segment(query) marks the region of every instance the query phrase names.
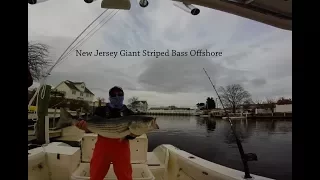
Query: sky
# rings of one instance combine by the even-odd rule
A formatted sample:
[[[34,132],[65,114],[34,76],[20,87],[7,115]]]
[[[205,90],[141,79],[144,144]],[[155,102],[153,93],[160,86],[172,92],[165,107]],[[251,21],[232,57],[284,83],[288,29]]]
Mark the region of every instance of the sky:
[[[84,52],[118,52],[117,57],[107,56],[77,56],[76,51],[72,53],[54,68],[47,80],[47,84],[55,86],[64,80],[83,81],[90,90],[98,97],[108,98],[108,90],[115,85],[121,86],[125,92],[125,101],[134,95],[141,100],[146,100],[150,106],[159,106],[174,105],[182,107],[194,107],[197,102],[205,102],[206,97],[217,97],[208,79],[201,68],[205,68],[216,87],[234,84],[241,84],[252,96],[253,100],[269,98],[292,97],[292,32],[212,9],[197,6],[201,11],[199,15],[193,16],[177,8],[168,0],[151,0],[147,8],[141,8],[135,1],[131,1],[131,7],[129,11],[120,10],[99,30],[81,45],[75,49]],[[101,1],[96,1],[91,4],[87,4],[80,0],[49,0],[35,5],[28,5],[28,35],[29,41],[43,43],[49,46],[50,58],[55,62],[78,35],[97,17],[105,10],[100,7]],[[169,51],[188,52],[199,49],[205,51],[222,52],[221,56],[212,57],[208,56],[165,56],[157,58],[153,56],[141,56],[131,57],[118,55],[120,50],[134,51]],[[117,11],[109,9],[91,28],[102,26],[99,22],[107,20],[104,19]],[[91,30],[90,28],[79,40],[85,36]]]

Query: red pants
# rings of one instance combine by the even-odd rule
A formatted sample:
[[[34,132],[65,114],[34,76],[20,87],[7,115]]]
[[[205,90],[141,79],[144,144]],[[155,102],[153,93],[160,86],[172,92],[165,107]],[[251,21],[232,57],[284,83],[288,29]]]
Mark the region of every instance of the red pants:
[[[98,135],[90,165],[90,180],[103,180],[108,172],[111,161],[113,164],[113,168],[118,180],[132,180],[132,169],[130,155],[130,150],[129,141],[127,140],[120,141],[119,139],[111,139],[103,137]]]

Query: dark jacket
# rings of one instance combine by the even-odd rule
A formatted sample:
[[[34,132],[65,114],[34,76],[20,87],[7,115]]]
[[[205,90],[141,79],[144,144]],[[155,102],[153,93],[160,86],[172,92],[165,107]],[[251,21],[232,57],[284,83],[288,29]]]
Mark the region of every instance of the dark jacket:
[[[126,105],[123,105],[122,109],[119,109],[111,108],[107,103],[106,106],[101,106],[96,108],[94,114],[95,115],[106,118],[117,118],[123,116],[129,116],[134,114],[134,112],[129,109],[128,109]],[[126,139],[135,139],[135,137],[133,137],[128,135],[127,137],[126,135]]]

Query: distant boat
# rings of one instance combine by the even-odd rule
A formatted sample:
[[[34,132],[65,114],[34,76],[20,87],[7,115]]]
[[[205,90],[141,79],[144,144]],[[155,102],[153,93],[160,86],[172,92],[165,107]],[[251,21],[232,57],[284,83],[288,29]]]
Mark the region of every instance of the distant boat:
[[[242,116],[238,117],[230,117],[231,120],[239,120],[246,119],[246,117]],[[222,119],[226,120],[227,119],[229,118],[227,117],[222,117]]]
[[[195,110],[197,111],[193,114],[196,116],[201,116],[203,113],[203,111],[199,110]]]
[[[207,114],[203,114],[201,115],[199,116],[201,117],[211,117]]]
[[[231,120],[237,120],[246,119],[246,117],[241,114],[243,113],[228,113]],[[223,117],[222,118],[222,119],[226,119],[229,118],[225,116]]]

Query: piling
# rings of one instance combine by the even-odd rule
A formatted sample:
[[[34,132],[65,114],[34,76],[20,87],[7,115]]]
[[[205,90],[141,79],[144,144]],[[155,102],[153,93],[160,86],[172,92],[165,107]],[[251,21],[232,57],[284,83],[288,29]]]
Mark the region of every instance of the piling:
[[[57,108],[56,106],[54,110],[54,114],[53,121],[52,128],[55,128],[55,123],[57,110]]]
[[[51,87],[50,85],[43,85],[40,89],[38,96],[38,117],[36,129],[36,134],[37,142],[40,144],[44,144],[46,140],[45,139],[45,117],[48,116],[48,111],[49,99],[50,95]],[[43,88],[44,90],[44,97],[42,94]]]

